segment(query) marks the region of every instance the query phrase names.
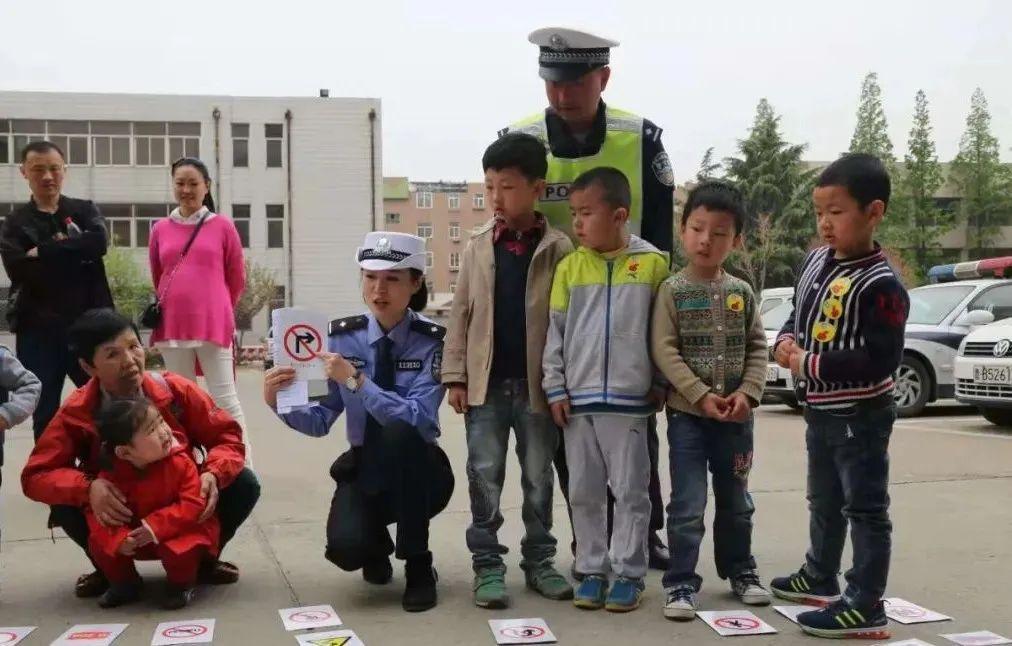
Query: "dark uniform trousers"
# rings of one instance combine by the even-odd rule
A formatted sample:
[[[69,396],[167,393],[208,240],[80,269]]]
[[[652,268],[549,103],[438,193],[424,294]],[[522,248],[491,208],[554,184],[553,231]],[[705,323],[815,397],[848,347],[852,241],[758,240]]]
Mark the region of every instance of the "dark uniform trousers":
[[[345,571],[357,570],[370,560],[386,558],[392,553],[405,560],[428,552],[429,520],[446,507],[454,489],[454,479],[448,458],[441,448],[424,440],[415,428],[403,423],[393,423],[378,428],[375,436],[368,440],[377,443],[380,450],[364,451],[361,447],[352,449],[341,455],[331,467],[331,475],[337,483],[327,522],[326,558]],[[396,523],[396,547],[391,539],[386,525]]]

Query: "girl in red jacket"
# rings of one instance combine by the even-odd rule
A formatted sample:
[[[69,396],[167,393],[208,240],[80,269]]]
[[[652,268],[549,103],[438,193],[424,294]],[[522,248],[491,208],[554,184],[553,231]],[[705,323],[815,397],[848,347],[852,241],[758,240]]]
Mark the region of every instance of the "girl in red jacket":
[[[114,483],[122,492],[136,520],[135,526],[105,527],[88,508],[86,515],[90,530],[89,551],[94,561],[110,582],[110,587],[99,599],[99,605],[104,608],[115,607],[138,600],[142,589],[142,581],[135,567],[135,560],[161,560],[167,574],[166,596],[163,605],[167,609],[183,608],[192,597],[199,564],[206,554],[216,555],[220,532],[218,518],[213,515],[204,522],[198,520],[205,506],[196,464],[148,399],[142,399],[113,400],[104,405],[98,414],[97,427],[107,468],[98,476]]]

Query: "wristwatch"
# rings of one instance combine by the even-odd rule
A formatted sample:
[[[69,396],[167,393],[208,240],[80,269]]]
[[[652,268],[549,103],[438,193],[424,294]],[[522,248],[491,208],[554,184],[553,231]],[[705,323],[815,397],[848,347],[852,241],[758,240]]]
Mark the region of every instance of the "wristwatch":
[[[356,392],[359,388],[359,378],[362,374],[361,370],[357,370],[355,374],[347,379],[346,379],[344,384],[347,389],[352,393]]]

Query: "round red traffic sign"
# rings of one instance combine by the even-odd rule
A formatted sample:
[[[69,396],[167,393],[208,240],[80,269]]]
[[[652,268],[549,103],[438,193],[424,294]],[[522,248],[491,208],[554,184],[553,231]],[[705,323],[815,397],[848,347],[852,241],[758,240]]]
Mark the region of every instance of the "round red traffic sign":
[[[303,324],[295,324],[287,330],[284,337],[284,350],[294,360],[300,362],[306,362],[316,358],[323,348],[322,338],[319,332],[310,326]]]
[[[891,604],[890,607],[890,612],[901,617],[910,618],[914,619],[924,617],[927,613],[922,609],[917,607]]]
[[[19,638],[17,634],[5,631],[1,631],[0,634],[0,644],[5,644],[12,643]]]
[[[205,635],[209,629],[205,626],[197,624],[191,625],[183,625],[167,628],[162,633],[165,637],[174,638],[190,638]]]
[[[289,617],[289,619],[295,622],[304,623],[327,620],[331,617],[329,612],[317,610],[311,611],[303,611],[292,613]]]
[[[538,638],[545,635],[545,630],[536,626],[515,626],[503,628],[500,632],[503,636],[511,638]]]
[[[749,617],[723,617],[715,620],[714,624],[725,629],[746,631],[759,628],[760,622]]]

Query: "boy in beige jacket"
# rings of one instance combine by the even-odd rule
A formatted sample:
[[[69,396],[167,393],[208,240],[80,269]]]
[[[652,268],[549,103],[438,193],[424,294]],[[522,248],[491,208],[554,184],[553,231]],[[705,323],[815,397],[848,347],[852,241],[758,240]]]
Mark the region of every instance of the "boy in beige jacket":
[[[474,600],[479,607],[502,608],[509,606],[503,557],[509,550],[498,541],[497,533],[503,522],[500,506],[510,428],[515,432],[523,493],[522,514],[526,534],[521,543],[522,561],[527,586],[549,599],[572,599],[572,586],[553,567],[557,541],[552,534],[553,460],[559,441],[541,386],[542,357],[547,331],[550,290],[556,264],[574,248],[565,234],[551,227],[534,207],[545,186],[547,163],[545,146],[534,137],[520,133],[506,135],[489,146],[482,159],[489,201],[495,211],[494,218],[473,235],[464,253],[445,338],[442,380],[449,390],[449,402],[456,412],[464,414],[468,451],[467,472],[473,520],[465,535],[475,571]]]

